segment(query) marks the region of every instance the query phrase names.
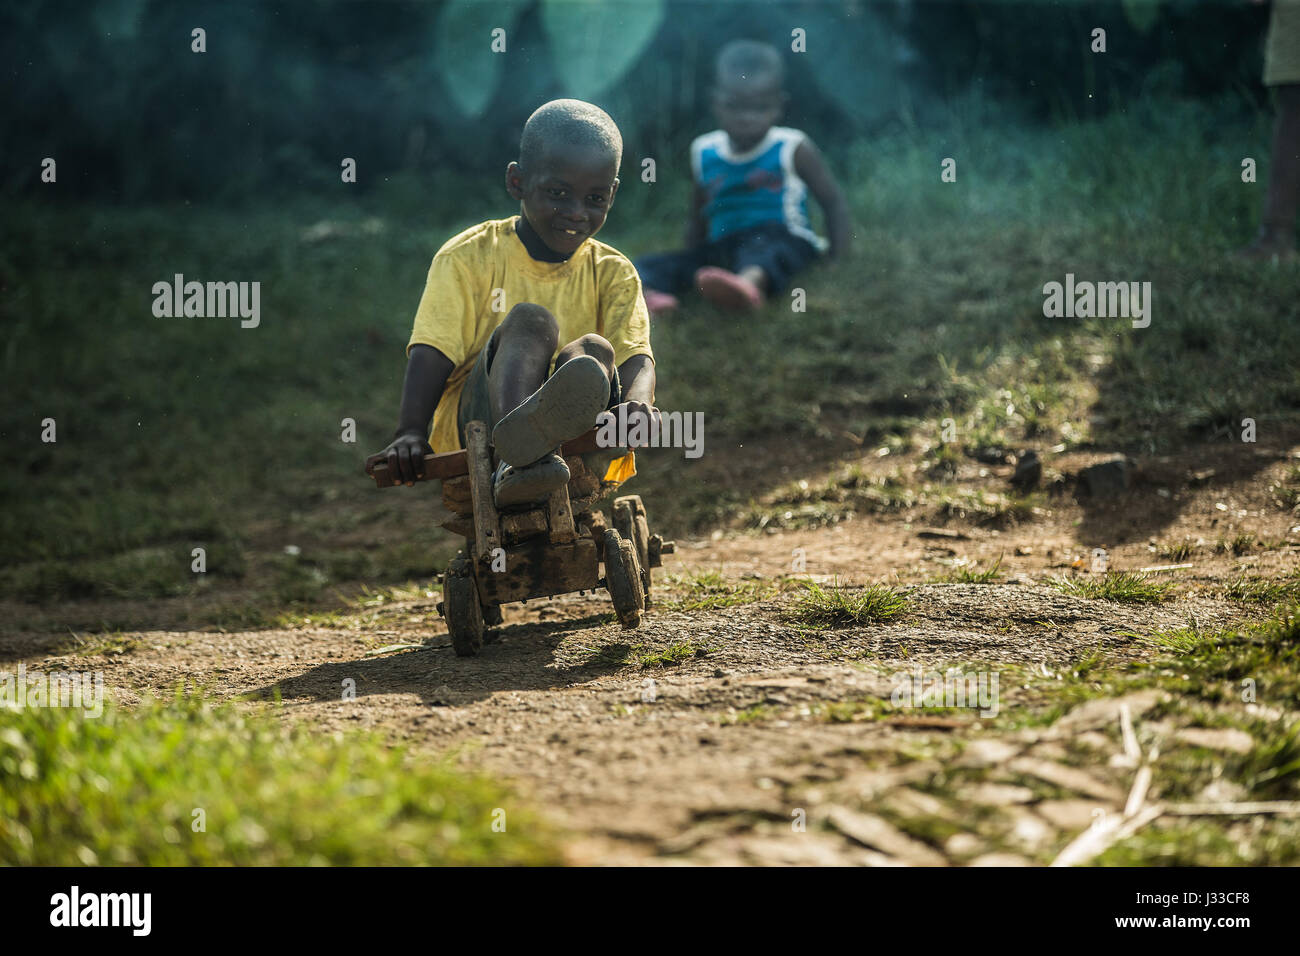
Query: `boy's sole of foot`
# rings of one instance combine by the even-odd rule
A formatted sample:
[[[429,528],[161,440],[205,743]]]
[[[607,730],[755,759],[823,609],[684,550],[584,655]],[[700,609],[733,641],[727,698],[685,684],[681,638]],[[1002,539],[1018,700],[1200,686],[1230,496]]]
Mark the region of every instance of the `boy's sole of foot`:
[[[715,267],[706,267],[697,271],[694,282],[704,298],[720,308],[730,311],[753,311],[761,307],[763,300],[761,292],[751,283],[731,272]]]
[[[610,385],[608,376],[599,361],[583,354],[572,359],[561,366],[526,400],[503,418],[493,431],[492,439],[498,459],[520,468],[535,462],[567,441],[578,437],[594,426],[596,416],[608,406]]]
[[[493,495],[496,506],[500,508],[537,504],[544,500],[554,491],[567,484],[570,478],[570,471],[560,455],[554,453],[520,469],[502,462],[494,476]]]

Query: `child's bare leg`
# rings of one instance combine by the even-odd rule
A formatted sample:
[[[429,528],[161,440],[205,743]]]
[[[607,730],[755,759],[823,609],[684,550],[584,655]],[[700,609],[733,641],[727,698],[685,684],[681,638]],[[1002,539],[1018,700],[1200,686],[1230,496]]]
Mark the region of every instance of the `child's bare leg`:
[[[1277,86],[1278,112],[1276,120],[1271,155],[1269,186],[1262,228],[1281,244],[1293,249],[1300,178],[1300,83]]]
[[[496,353],[488,376],[490,401],[495,424],[521,404],[540,387],[547,377],[551,356],[555,354],[559,336],[558,323],[546,308],[530,303],[521,303],[513,308],[502,323],[497,334]]]
[[[1263,258],[1294,253],[1295,245],[1294,235],[1300,191],[1300,83],[1276,86],[1278,107],[1271,152],[1269,181],[1259,233],[1253,242],[1240,252],[1246,258]]]
[[[752,265],[743,267],[738,273],[717,267],[703,267],[694,274],[696,287],[705,298],[721,309],[737,311],[749,311],[759,308],[764,302],[768,281],[762,267]]]
[[[551,358],[558,343],[558,324],[551,313],[542,306],[522,302],[509,313],[497,332],[496,351],[488,378],[488,390],[495,425],[499,425],[538,391],[546,380]],[[522,467],[510,467],[502,450],[497,427],[492,431],[500,463],[493,477],[493,496],[498,507],[506,508],[534,504],[568,482],[570,473],[562,458],[544,449],[526,461],[516,459],[514,463]]]
[[[750,282],[758,288],[760,292],[766,294],[768,287],[768,279],[766,274],[762,268],[756,265],[753,265],[742,268],[738,273],[740,277]]]
[[[614,372],[615,353],[612,345],[603,337],[593,332],[571,342],[558,352],[555,365],[557,369],[572,359],[582,355],[590,356],[600,363],[605,371],[607,378],[612,379]]]
[[[493,432],[493,443],[499,460],[521,469],[556,451],[563,442],[575,438],[593,426],[597,415],[607,407],[613,367],[613,349],[603,338],[590,334],[568,344],[557,357],[555,372],[547,379],[546,373],[558,339],[558,327],[550,313],[538,306],[517,306],[506,321],[515,320],[509,337],[500,332],[489,383],[495,413],[499,416]],[[503,353],[507,338],[512,344],[510,354]]]

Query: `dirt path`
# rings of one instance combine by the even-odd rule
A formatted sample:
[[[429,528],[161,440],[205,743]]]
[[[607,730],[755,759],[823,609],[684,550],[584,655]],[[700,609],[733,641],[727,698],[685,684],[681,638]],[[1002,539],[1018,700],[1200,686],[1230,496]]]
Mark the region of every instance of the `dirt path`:
[[[1224,597],[1222,583],[1242,574],[1278,575],[1294,569],[1300,538],[1295,515],[1273,505],[1266,488],[1291,465],[1283,452],[1246,482],[1179,487],[1176,514],[1155,537],[1132,532],[1134,522],[1170,500],[1151,486],[1118,499],[1108,514],[1110,567],[1128,569],[1175,563],[1158,556],[1163,542],[1203,540],[1177,573],[1178,597],[1160,604],[1121,604],[1069,596],[1049,584],[1099,542],[1078,540],[1085,516],[1092,535],[1106,524],[1063,497],[1025,523],[993,529],[958,520],[939,530],[925,508],[856,517],[819,529],[681,541],[659,577],[656,606],[635,632],[617,627],[605,596],[570,596],[508,608],[501,638],[476,659],[455,658],[435,610],[436,592],[409,592],[288,629],[215,632],[151,630],[119,636],[111,653],[49,657],[49,635],[16,634],[28,666],[99,669],[124,703],[147,691],[169,693],[181,679],[206,683],[220,696],[281,693],[287,715],[326,732],[357,727],[375,728],[430,757],[450,752],[460,765],[512,779],[520,796],[574,834],[567,853],[575,862],[944,864],[1045,862],[1101,816],[1121,812],[1132,781],[1114,701],[1084,703],[1056,721],[1026,720],[1045,680],[1067,680],[1080,663],[1100,653],[1108,663],[1151,658],[1157,650],[1137,636],[1186,627],[1218,628],[1260,611]],[[817,633],[790,624],[786,613],[796,594],[777,587],[799,557],[804,578],[861,582],[896,580],[912,588],[909,613],[892,622]],[[900,686],[950,667],[998,681],[995,708],[880,710]],[[753,585],[761,600],[709,610],[674,610],[691,593],[688,572],[715,572],[737,586]],[[1168,718],[1146,718],[1161,696],[1151,691],[1128,700],[1143,745],[1186,732]],[[1002,556],[1001,584],[933,583],[964,563],[987,567]],[[1211,751],[1238,752],[1241,737],[1210,730],[1202,740]],[[1236,553],[1215,543],[1243,533],[1258,542]],[[670,666],[640,663],[675,646],[684,657]],[[427,642],[423,648],[373,654],[386,645]],[[351,680],[356,699],[342,699]]]

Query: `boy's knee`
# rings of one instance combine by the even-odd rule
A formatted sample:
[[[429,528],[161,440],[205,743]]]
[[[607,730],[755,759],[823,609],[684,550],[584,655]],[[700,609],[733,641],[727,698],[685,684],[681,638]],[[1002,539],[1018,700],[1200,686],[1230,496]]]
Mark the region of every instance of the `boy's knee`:
[[[501,324],[501,336],[522,336],[535,339],[550,340],[552,352],[559,335],[558,323],[550,311],[542,306],[532,303],[520,303],[511,309]]]
[[[601,335],[594,333],[588,333],[569,343],[562,349],[557,357],[557,365],[579,355],[587,355],[596,359],[609,371],[613,369],[615,350],[611,343]]]

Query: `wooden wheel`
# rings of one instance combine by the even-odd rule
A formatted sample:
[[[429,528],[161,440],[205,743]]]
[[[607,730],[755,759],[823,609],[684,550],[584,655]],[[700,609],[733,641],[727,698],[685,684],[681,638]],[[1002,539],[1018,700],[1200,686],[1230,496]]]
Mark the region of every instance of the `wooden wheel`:
[[[622,539],[631,542],[635,549],[641,574],[642,584],[646,606],[650,605],[651,585],[651,564],[650,560],[648,523],[644,506],[638,495],[627,495],[614,500],[613,504],[614,524]]]
[[[645,599],[635,550],[631,541],[622,539],[616,530],[610,529],[605,532],[604,544],[605,566],[605,582],[619,620],[626,629],[638,627],[645,605]]]
[[[444,613],[455,653],[463,657],[477,655],[482,647],[484,635],[484,619],[474,578],[472,565],[463,550],[453,559],[444,575],[443,590]]]

